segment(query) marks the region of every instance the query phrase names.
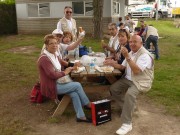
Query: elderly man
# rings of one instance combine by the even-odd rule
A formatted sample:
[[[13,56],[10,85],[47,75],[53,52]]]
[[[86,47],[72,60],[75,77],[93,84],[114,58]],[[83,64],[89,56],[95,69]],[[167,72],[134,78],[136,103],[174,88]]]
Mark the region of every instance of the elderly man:
[[[121,70],[126,70],[125,75],[125,76],[120,79],[113,84],[110,88],[110,93],[111,91],[112,96],[118,103],[122,110],[121,116],[122,126],[115,132],[120,135],[124,135],[128,133],[128,132],[132,130],[132,116],[135,106],[136,102],[136,98],[140,92],[147,92],[151,87],[154,76],[154,64],[153,59],[151,55],[143,46],[141,37],[137,35],[133,35],[130,40],[130,44],[131,52],[128,53],[128,50],[124,47],[121,48],[121,51],[125,58],[125,59],[122,64],[123,65],[118,64],[112,60],[113,61],[106,61],[109,62],[104,64],[109,65]]]
[[[119,42],[117,34],[118,36],[118,29],[116,25],[116,23],[110,23],[108,26],[109,33],[111,36],[110,40],[109,38],[109,43],[108,44],[102,43],[102,47],[107,50],[107,55],[108,57],[113,56],[115,52],[119,45]]]
[[[57,24],[57,29],[59,29],[63,31],[63,32],[68,31],[72,33],[73,37],[73,41],[76,41],[77,37],[76,32],[77,34],[77,30],[76,23],[75,19],[72,18],[72,7],[68,6],[67,5],[64,9],[64,15],[65,15],[62,19],[61,18]]]

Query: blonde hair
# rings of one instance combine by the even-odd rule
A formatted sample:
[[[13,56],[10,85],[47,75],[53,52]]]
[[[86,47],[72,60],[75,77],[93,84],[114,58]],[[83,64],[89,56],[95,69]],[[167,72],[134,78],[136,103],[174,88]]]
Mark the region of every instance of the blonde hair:
[[[44,39],[44,44],[47,45],[48,45],[50,40],[52,39],[56,39],[57,41],[57,37],[56,36],[52,34],[49,34],[45,36]]]

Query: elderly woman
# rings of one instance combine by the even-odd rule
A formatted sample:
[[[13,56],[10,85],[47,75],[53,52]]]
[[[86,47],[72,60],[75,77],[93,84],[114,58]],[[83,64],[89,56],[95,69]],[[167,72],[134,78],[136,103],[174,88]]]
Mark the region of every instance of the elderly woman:
[[[82,106],[84,106],[90,108],[90,102],[83,89],[80,83],[76,82],[72,82],[62,83],[58,80],[67,75],[73,70],[76,68],[74,67],[67,67],[64,71],[62,70],[64,66],[67,66],[67,62],[66,62],[59,58],[61,57],[57,57],[56,50],[57,52],[58,46],[57,37],[51,34],[45,36],[44,41],[46,48],[39,58],[38,61],[38,65],[40,77],[41,87],[41,91],[44,96],[52,99],[56,101],[58,100],[58,95],[61,94],[66,94],[70,96],[72,100],[73,104],[76,114],[77,118],[76,121],[79,122],[91,122],[91,119],[87,118],[84,113]]]

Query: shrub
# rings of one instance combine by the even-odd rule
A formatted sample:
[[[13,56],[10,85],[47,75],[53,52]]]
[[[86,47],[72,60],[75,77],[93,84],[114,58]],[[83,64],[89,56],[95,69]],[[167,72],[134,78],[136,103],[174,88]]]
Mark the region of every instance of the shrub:
[[[2,3],[4,2],[0,3],[0,19],[1,17],[0,22],[0,35],[5,34],[16,34],[17,32],[17,25],[16,14],[15,3]]]

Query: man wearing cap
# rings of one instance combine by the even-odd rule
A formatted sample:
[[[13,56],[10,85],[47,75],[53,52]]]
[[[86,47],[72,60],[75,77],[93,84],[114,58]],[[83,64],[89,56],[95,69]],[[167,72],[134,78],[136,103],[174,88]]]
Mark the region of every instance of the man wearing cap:
[[[59,29],[63,31],[63,32],[68,31],[72,33],[73,37],[73,41],[76,41],[77,39],[77,33],[76,35],[77,31],[76,23],[75,19],[72,18],[72,7],[68,6],[67,5],[64,9],[64,15],[65,15],[62,19],[61,18],[57,24],[57,29]]]

